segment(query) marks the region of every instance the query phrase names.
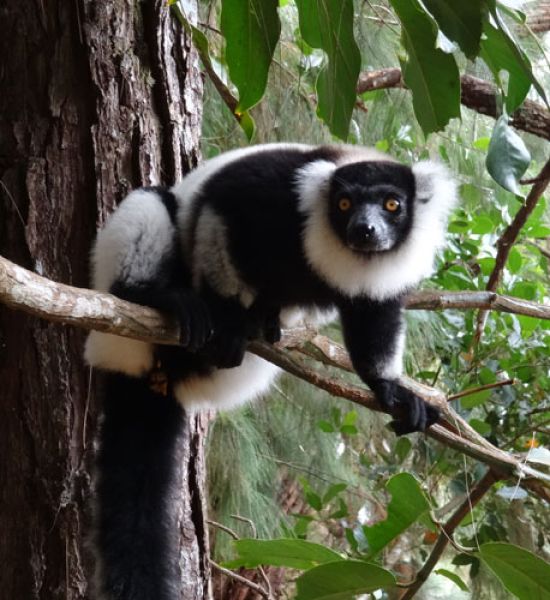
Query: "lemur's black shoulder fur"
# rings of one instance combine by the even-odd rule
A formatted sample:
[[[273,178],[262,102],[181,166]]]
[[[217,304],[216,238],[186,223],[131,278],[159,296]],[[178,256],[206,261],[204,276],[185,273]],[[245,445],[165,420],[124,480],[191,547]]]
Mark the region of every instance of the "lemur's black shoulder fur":
[[[380,403],[393,417],[392,425],[398,434],[426,429],[439,418],[437,412],[399,384],[405,335],[401,304],[403,295],[431,273],[435,252],[443,243],[447,217],[456,199],[456,187],[443,166],[427,161],[407,167],[372,149],[349,146],[311,146],[296,144],[272,144],[231,151],[205,162],[171,189],[145,188],[131,192],[99,233],[93,254],[95,288],[166,312],[180,319],[185,337],[182,348],[162,347],[97,332],[90,333],[85,354],[89,364],[113,372],[105,378],[105,418],[100,441],[96,546],[99,559],[98,592],[104,599],[174,599],[175,559],[172,543],[178,533],[170,529],[170,506],[166,505],[172,483],[174,441],[180,433],[184,410],[234,406],[265,392],[278,372],[274,366],[245,351],[248,339],[278,340],[281,326],[291,326],[303,321],[316,325],[340,316],[345,342],[357,374],[373,389]],[[167,396],[150,384],[150,372],[159,364],[168,378]]]

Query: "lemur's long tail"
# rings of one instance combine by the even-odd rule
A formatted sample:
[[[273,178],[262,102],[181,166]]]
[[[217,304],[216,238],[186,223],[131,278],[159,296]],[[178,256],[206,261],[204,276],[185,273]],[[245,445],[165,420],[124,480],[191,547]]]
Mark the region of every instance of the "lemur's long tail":
[[[98,462],[96,529],[95,545],[98,557],[97,576],[97,594],[103,600],[172,600],[177,597],[177,533],[176,516],[170,513],[171,488],[175,472],[177,443],[184,430],[183,410],[173,397],[155,393],[146,380],[110,373],[105,375],[103,400],[104,418],[101,429]]]

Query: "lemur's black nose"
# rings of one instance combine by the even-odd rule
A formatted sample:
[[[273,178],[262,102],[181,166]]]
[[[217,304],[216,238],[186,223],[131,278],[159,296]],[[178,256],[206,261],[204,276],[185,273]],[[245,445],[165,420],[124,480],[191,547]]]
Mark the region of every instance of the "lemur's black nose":
[[[366,239],[371,238],[375,233],[375,228],[373,225],[367,224],[363,224],[359,226],[359,229],[358,234]]]
[[[365,242],[370,240],[375,237],[376,230],[374,226],[368,223],[363,222],[354,224],[354,226],[350,228],[349,233],[350,242],[360,245]]]

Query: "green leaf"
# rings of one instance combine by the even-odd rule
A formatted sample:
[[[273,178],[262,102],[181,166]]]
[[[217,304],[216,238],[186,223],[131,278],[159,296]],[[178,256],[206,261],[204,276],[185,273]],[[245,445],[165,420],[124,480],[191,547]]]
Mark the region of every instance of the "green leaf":
[[[506,98],[506,110],[510,115],[519,107],[525,98],[532,83],[539,89],[540,86],[533,74],[529,60],[506,31],[503,27],[496,28],[487,21],[484,24],[484,37],[481,43],[481,56],[492,72],[495,79],[500,85],[500,71],[505,70],[509,74]],[[545,97],[543,89],[538,91],[544,99]]]
[[[348,412],[347,412],[344,417],[342,423],[343,426],[351,426],[356,424],[358,414],[357,411],[353,410]]]
[[[308,571],[299,577],[296,582],[297,586],[296,600],[351,600],[357,595],[370,593],[382,588],[386,588],[394,586],[396,582],[392,573],[376,565],[356,560],[349,560],[324,564]]]
[[[482,22],[486,12],[486,6],[484,0],[468,0],[463,2],[444,0],[423,0],[423,3],[433,16],[442,32],[452,41],[456,42],[467,57],[473,59],[478,55],[480,48],[480,41],[482,29]]]
[[[479,555],[485,563],[501,581],[505,588],[521,600],[550,600],[550,564],[529,551],[515,545],[499,542],[489,542],[481,546]]]
[[[472,234],[486,234],[495,231],[495,226],[491,220],[486,216],[481,215],[475,218],[472,225],[471,230]]]
[[[347,488],[347,484],[343,483],[335,484],[331,485],[323,497],[323,504],[327,505],[330,501]]]
[[[305,495],[308,503],[311,507],[318,511],[322,510],[323,504],[319,495],[311,491],[306,491]]]
[[[487,367],[483,367],[478,374],[480,383],[484,385],[494,383],[498,380],[495,374],[491,369]]]
[[[331,433],[335,431],[335,429],[333,425],[329,422],[325,420],[321,420],[317,422],[317,424],[318,428],[322,431],[327,433]]]
[[[509,127],[507,116],[503,115],[497,121],[493,131],[486,161],[487,170],[495,181],[505,189],[517,195],[522,195],[518,182],[525,172],[531,160],[531,156],[521,137]]]
[[[399,463],[402,464],[408,455],[412,448],[412,443],[408,438],[404,437],[399,437],[395,445],[394,451]]]
[[[356,435],[358,432],[358,428],[352,425],[345,425],[340,427],[340,432],[343,434],[352,435]]]
[[[296,0],[299,16],[300,31],[304,41],[312,47],[321,49],[327,54],[328,64],[321,69],[316,84],[318,99],[318,113],[334,135],[345,140],[348,134],[351,117],[356,98],[356,86],[361,64],[361,57],[353,32],[354,9],[352,0]]]
[[[537,286],[533,283],[520,281],[514,285],[511,291],[512,295],[523,299],[530,300],[535,300],[537,297]]]
[[[486,423],[486,422],[479,419],[474,418],[469,420],[469,425],[475,430],[482,436],[488,435],[491,431],[491,426]]]
[[[491,390],[482,390],[467,396],[462,397],[460,400],[462,407],[466,409],[470,409],[480,405],[486,402],[489,398],[491,394]]]
[[[466,592],[470,591],[468,587],[462,579],[456,574],[446,569],[438,569],[434,571],[434,573],[441,575],[447,578],[457,585],[462,591]]]
[[[338,498],[338,505],[339,505],[338,509],[329,514],[328,519],[341,519],[346,517],[349,513],[348,507],[342,498]]]
[[[452,220],[448,228],[450,233],[462,233],[468,231],[470,227],[470,222],[456,219],[458,220]]]
[[[485,151],[488,149],[490,141],[490,137],[481,137],[474,141],[473,146],[474,148]]]
[[[239,91],[239,104],[237,108],[237,112],[243,112],[257,104],[263,96],[266,87],[269,68],[279,38],[281,26],[277,10],[278,0],[222,0],[221,25],[221,30],[226,42],[226,57],[230,78]]]
[[[425,134],[443,129],[452,117],[460,117],[460,82],[458,69],[454,57],[436,48],[437,32],[431,17],[423,11],[417,0],[389,0],[402,23],[402,44],[407,53],[407,61],[401,61],[404,82],[412,90],[414,112]]]
[[[204,34],[189,21],[179,6],[179,0],[170,0],[169,4],[172,10],[187,33],[191,35],[192,41],[199,55],[202,62],[211,73],[215,72],[212,62],[208,40]],[[255,132],[255,123],[252,117],[246,110],[240,113],[234,113],[248,140],[251,141]],[[229,89],[226,93],[230,94]]]
[[[523,261],[522,256],[518,249],[514,247],[510,250],[507,265],[510,271],[515,274],[519,272],[521,268]]]
[[[384,548],[388,543],[399,535],[420,517],[430,509],[430,504],[416,479],[408,473],[399,473],[391,478],[385,486],[392,497],[388,506],[386,519],[372,526],[363,528],[369,547],[369,555],[374,555]]]
[[[496,263],[495,259],[491,257],[484,257],[479,259],[478,258],[478,263],[481,269],[483,275],[487,276],[490,275],[494,268]]]
[[[224,563],[226,567],[231,569],[243,567],[254,568],[261,565],[284,566],[299,569],[308,569],[324,563],[342,560],[339,554],[324,546],[304,540],[283,538],[271,540],[243,539],[234,541],[234,546],[239,555],[237,559]]]

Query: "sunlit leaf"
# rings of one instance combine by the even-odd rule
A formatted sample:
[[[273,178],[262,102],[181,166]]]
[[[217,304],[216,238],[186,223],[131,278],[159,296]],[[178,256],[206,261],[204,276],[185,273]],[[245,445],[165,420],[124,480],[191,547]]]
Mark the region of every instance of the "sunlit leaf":
[[[445,0],[423,0],[423,3],[433,16],[442,32],[451,40],[457,43],[466,56],[471,59],[475,58],[479,53],[482,28],[482,21],[487,11],[485,0],[469,0],[461,2]]]
[[[327,124],[332,133],[342,139],[347,139],[352,112],[356,98],[356,86],[361,64],[361,57],[354,35],[353,27],[354,19],[353,0],[295,0],[298,9],[301,35],[309,46],[321,49],[327,54],[328,63],[321,70],[318,77],[316,87],[318,98],[318,114]]]
[[[453,582],[460,589],[465,592],[468,592],[469,590],[468,586],[465,583],[457,574],[450,571],[446,569],[438,569],[434,571],[434,573],[441,575],[447,578]]]
[[[172,10],[187,33],[190,34],[194,45],[197,50],[201,60],[208,69],[213,72],[214,68],[210,51],[208,40],[204,34],[188,20],[184,12],[180,9],[179,0],[171,0],[170,3]],[[241,111],[235,115],[248,140],[251,141],[255,132],[255,123],[248,111]]]
[[[343,483],[335,484],[331,485],[323,497],[323,504],[328,504],[330,501],[347,488],[347,484]]]
[[[401,62],[404,83],[412,90],[414,112],[425,134],[443,129],[451,118],[460,116],[460,82],[458,69],[453,56],[436,48],[437,30],[430,16],[426,14],[417,0],[389,0],[402,24],[402,43],[408,58]]]
[[[267,82],[267,78],[274,51],[278,41],[281,27],[277,9],[278,4],[277,0],[222,0],[221,29],[226,41],[226,59],[230,77],[239,92],[239,104],[236,110],[243,112],[257,104],[263,96]]]
[[[369,545],[369,556],[377,553],[396,537],[404,531],[422,515],[430,509],[430,504],[416,479],[408,473],[399,473],[391,478],[385,486],[392,497],[387,509],[387,519],[371,526],[365,526],[363,529]]]
[[[502,27],[496,28],[487,21],[484,25],[484,36],[481,43],[481,56],[491,70],[496,81],[501,82],[500,71],[505,70],[509,74],[506,98],[506,110],[510,115],[519,107],[525,98],[531,85],[535,85],[541,96],[545,98],[544,92],[533,74],[530,62],[524,53],[516,44],[509,34]]]
[[[531,600],[535,599],[544,600],[550,599],[550,564],[532,553],[520,547],[510,544],[498,542],[492,542],[481,545],[479,555],[484,562],[501,581],[508,591],[512,593],[521,600]]]
[[[278,539],[270,540],[242,539],[234,541],[234,547],[238,554],[238,558],[223,564],[228,568],[237,568],[241,567],[252,568],[262,565],[283,566],[299,569],[308,569],[327,562],[342,560],[339,554],[324,546],[304,540],[294,539]]]
[[[360,561],[346,560],[322,565],[309,570],[296,580],[297,590],[296,600],[351,600],[361,594],[367,594],[379,589],[395,586],[395,578],[392,573],[376,565]]]
[[[484,403],[488,400],[491,395],[491,390],[482,390],[477,392],[461,398],[460,401],[463,408],[468,409],[478,406]]]

